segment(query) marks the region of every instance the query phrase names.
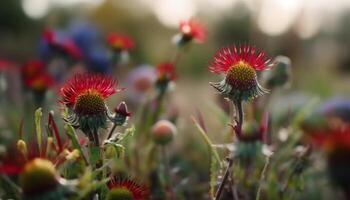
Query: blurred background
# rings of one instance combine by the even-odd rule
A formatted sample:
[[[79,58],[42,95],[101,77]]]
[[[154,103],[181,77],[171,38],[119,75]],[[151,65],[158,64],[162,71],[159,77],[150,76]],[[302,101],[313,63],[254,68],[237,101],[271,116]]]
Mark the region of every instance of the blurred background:
[[[111,32],[119,32],[129,36],[135,41],[135,48],[129,53],[130,61],[126,64],[120,65],[115,75],[120,82],[120,87],[129,87],[126,73],[141,65],[153,66],[169,60],[174,56],[175,50],[172,38],[178,31],[179,21],[193,18],[207,25],[208,37],[203,44],[191,46],[182,56],[177,66],[176,92],[169,101],[168,115],[179,114],[178,127],[180,137],[175,137],[176,144],[172,148],[180,154],[185,151],[189,161],[183,163],[183,168],[190,167],[201,170],[199,174],[206,174],[208,165],[203,166],[201,161],[207,153],[192,124],[190,117],[197,109],[201,110],[211,131],[218,130],[214,127],[223,127],[227,121],[211,117],[211,113],[220,113],[213,103],[217,98],[215,91],[209,86],[209,81],[219,81],[221,78],[208,72],[208,66],[212,57],[219,48],[233,44],[251,44],[265,51],[272,58],[281,55],[289,57],[292,62],[292,81],[284,90],[274,91],[266,105],[271,113],[284,112],[296,105],[303,105],[314,99],[324,100],[336,97],[350,97],[350,0],[178,0],[35,0],[0,0],[0,59],[14,61],[18,66],[30,59],[42,58],[42,49],[41,42],[43,30],[55,30],[58,35],[77,35],[81,39],[90,34],[103,45],[94,47],[94,53],[100,55],[98,50],[103,48],[106,35]],[[16,112],[12,122],[13,127],[18,127],[18,120],[25,114],[26,109],[15,108]],[[25,106],[25,102],[16,94],[9,94],[17,105]],[[214,142],[223,142],[225,138],[216,137],[220,134],[214,132],[210,136]],[[196,142],[202,145],[196,151],[186,152]],[[0,125],[3,131],[9,123],[0,118]],[[130,93],[128,89],[116,97],[122,99]],[[91,46],[87,45],[82,51],[90,51]],[[50,109],[57,109],[57,105],[50,105]],[[56,102],[56,97],[50,102]],[[30,116],[34,112],[28,112]]]

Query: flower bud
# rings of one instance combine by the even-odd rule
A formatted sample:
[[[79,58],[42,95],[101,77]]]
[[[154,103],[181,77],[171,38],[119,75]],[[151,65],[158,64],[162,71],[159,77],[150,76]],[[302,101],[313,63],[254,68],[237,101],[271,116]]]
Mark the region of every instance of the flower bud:
[[[266,84],[268,88],[283,87],[287,85],[290,81],[291,77],[291,61],[288,57],[284,56],[277,56],[275,60],[275,64],[276,63],[273,69],[269,71],[267,71],[266,78]]]
[[[116,125],[120,126],[125,124],[127,120],[127,118],[131,116],[131,114],[128,110],[127,106],[125,102],[121,102],[117,107],[117,108],[114,109],[115,113],[115,115],[113,119],[113,122],[117,124]]]
[[[176,133],[177,130],[174,124],[167,120],[159,120],[152,128],[152,136],[156,144],[165,145],[172,141],[173,138]]]
[[[27,157],[28,149],[27,151],[27,146],[25,141],[20,139],[20,140],[17,141],[17,149],[22,153],[25,158]]]

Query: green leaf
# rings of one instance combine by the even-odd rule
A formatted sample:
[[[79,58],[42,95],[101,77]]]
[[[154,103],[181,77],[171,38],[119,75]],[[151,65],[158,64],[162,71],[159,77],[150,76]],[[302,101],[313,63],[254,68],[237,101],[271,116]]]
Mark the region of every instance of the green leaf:
[[[125,131],[121,136],[118,141],[119,144],[121,142],[130,136],[133,136],[135,132],[135,130],[136,130],[134,125],[132,126],[131,127],[126,129]]]
[[[85,158],[81,147],[76,136],[75,130],[74,129],[71,125],[67,124],[65,126],[66,133],[70,140],[71,140],[73,147],[79,151],[81,156],[83,157],[85,162],[86,162],[86,158]]]
[[[192,119],[197,129],[198,129],[202,136],[208,146],[210,153],[210,192],[211,198],[214,198],[215,192],[215,188],[217,184],[217,179],[219,175],[219,170],[221,169],[222,165],[220,158],[217,151],[214,147],[213,144],[207,135],[207,134],[197,121],[192,117]]]
[[[39,148],[40,154],[42,151],[42,133],[41,126],[42,112],[42,108],[38,108],[35,112],[35,122],[36,132],[37,140]]]

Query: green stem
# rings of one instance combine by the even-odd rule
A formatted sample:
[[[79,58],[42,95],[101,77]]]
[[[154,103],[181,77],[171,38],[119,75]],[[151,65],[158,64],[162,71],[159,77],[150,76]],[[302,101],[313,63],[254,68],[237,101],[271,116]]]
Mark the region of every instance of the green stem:
[[[113,133],[115,130],[117,126],[117,124],[115,123],[113,123],[113,126],[108,135],[107,140],[110,139],[113,134]]]
[[[233,165],[233,159],[231,154],[230,157],[226,160],[228,161],[228,165],[225,171],[225,173],[217,191],[215,196],[215,200],[219,200],[222,194],[224,187],[225,186],[227,181],[231,174],[231,169]],[[238,134],[237,132],[236,134],[240,135],[241,133],[243,122],[243,114],[242,101],[236,101],[238,102],[233,102],[235,103],[238,114],[237,127]],[[234,183],[233,180],[232,183]],[[238,200],[237,198],[236,200]]]

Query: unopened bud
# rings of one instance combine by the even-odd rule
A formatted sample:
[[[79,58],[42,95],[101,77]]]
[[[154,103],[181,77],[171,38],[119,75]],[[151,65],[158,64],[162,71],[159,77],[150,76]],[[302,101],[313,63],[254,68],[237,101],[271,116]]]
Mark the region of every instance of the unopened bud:
[[[167,120],[159,120],[152,128],[152,136],[156,144],[165,145],[172,141],[173,138],[177,131],[177,130],[174,124],[171,122]]]
[[[25,158],[27,158],[28,153],[27,146],[26,142],[25,141],[20,139],[20,140],[17,141],[17,149],[22,153]]]

